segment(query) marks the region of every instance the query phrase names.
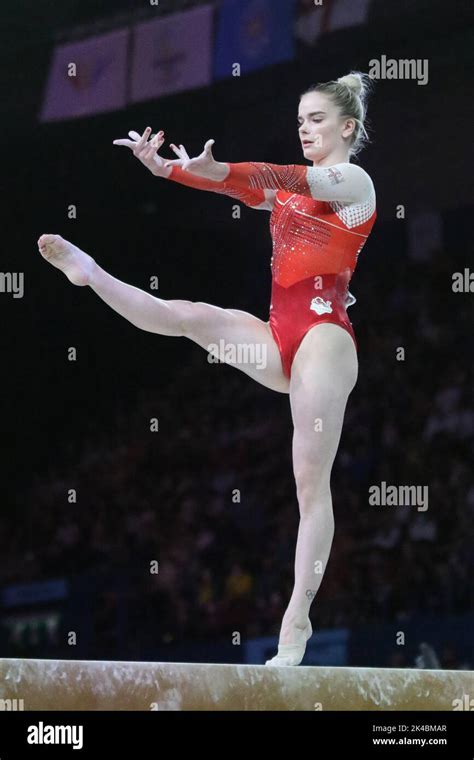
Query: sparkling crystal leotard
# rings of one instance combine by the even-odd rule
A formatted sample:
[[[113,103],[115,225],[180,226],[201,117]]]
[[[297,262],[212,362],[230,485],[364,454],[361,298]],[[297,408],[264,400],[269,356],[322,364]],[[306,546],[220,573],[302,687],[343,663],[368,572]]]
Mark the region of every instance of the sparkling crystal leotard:
[[[370,233],[376,218],[375,190],[368,174],[357,165],[343,163],[328,167],[311,167],[249,162],[229,165],[229,173],[223,182],[208,180],[174,166],[169,178],[189,186],[226,194],[254,208],[271,209],[270,230],[273,244],[272,267],[272,289],[269,324],[280,352],[283,371],[289,378],[294,357],[303,337],[315,325],[325,322],[337,324],[350,333],[357,348],[354,332],[346,310],[355,300],[347,288],[357,263],[357,259]],[[266,196],[264,190],[275,190],[273,205]]]

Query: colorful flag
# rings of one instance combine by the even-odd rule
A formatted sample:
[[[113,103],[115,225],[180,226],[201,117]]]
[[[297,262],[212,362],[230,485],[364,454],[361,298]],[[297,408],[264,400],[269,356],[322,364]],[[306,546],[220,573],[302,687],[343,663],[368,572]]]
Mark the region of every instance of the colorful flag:
[[[163,95],[209,85],[211,81],[213,8],[210,4],[135,25],[134,30],[131,94],[132,101],[140,101],[157,98]]]
[[[128,29],[121,29],[84,40],[56,46],[51,65],[40,117],[43,122],[68,119],[100,113],[122,108],[125,104],[126,80],[126,66]]]
[[[216,80],[232,76],[235,64],[239,64],[242,73],[258,69],[292,59],[294,55],[294,43],[292,30],[294,19],[294,0],[224,0],[219,13],[216,41],[214,73]]]

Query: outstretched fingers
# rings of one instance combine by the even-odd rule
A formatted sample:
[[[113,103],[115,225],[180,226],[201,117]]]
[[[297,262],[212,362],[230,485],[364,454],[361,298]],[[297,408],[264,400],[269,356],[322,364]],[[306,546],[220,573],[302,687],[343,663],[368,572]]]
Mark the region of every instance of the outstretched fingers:
[[[139,153],[146,143],[147,143],[149,135],[151,134],[151,127],[147,127],[138,141],[137,140],[136,146],[134,151],[135,153]]]
[[[180,144],[178,148],[174,143],[170,143],[170,146],[173,151],[178,157],[177,159],[171,159],[166,161],[165,164],[166,167],[170,166],[177,165],[184,169],[189,165],[190,158],[184,146],[185,145]]]
[[[188,169],[192,166],[196,165],[201,166],[206,163],[213,163],[215,160],[212,154],[212,147],[216,141],[212,138],[205,142],[203,151],[200,155],[191,159],[183,145],[180,145],[178,149],[174,144],[170,144],[170,146],[179,157],[178,159],[168,160],[164,163],[166,167],[176,165],[180,166],[184,169]]]
[[[147,143],[143,151],[143,157],[147,160],[153,157],[154,155],[164,143],[164,137],[161,132],[152,138],[149,143]]]
[[[143,148],[147,148],[153,144],[155,150],[163,144],[164,140],[164,132],[160,131],[156,135],[151,134],[151,128],[147,127],[141,136],[137,131],[131,130],[128,133],[130,139],[124,138],[113,140],[113,144],[116,145],[128,147],[137,155]],[[147,142],[149,136],[151,140]]]

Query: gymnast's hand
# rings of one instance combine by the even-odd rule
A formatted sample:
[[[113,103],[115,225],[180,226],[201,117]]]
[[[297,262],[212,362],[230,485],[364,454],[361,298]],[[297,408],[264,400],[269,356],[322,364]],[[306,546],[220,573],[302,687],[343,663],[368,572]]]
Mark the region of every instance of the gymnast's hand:
[[[179,158],[174,160],[165,160],[165,167],[178,166],[182,169],[198,176],[217,181],[223,181],[229,172],[229,168],[227,164],[222,162],[216,162],[212,154],[212,146],[215,141],[211,139],[205,143],[203,152],[198,156],[194,158],[190,158],[186,150],[182,144],[178,147],[171,143],[170,146]]]
[[[130,148],[135,156],[151,171],[154,176],[168,177],[171,171],[171,169],[165,167],[165,160],[158,153],[159,148],[163,145],[165,132],[161,131],[154,135],[151,135],[151,128],[147,127],[142,135],[134,131],[128,132],[130,139],[120,139],[112,141],[114,145],[125,146]],[[152,139],[148,140],[149,136]]]

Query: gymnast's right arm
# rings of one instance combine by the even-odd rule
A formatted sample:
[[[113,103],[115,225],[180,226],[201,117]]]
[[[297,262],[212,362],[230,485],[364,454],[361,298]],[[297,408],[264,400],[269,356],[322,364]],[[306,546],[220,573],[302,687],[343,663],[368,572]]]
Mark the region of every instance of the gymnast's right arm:
[[[259,210],[272,210],[275,192],[271,190],[236,187],[229,183],[218,182],[196,175],[184,170],[178,164],[183,160],[172,162],[177,165],[165,166],[170,161],[159,156],[158,151],[164,141],[164,132],[159,132],[148,141],[152,129],[147,127],[142,135],[130,130],[129,135],[132,139],[124,139],[114,140],[113,143],[131,148],[135,156],[150,170],[153,175],[174,181],[192,188],[214,192],[230,196],[250,207]],[[183,145],[178,149],[172,146],[176,153],[189,159]]]

